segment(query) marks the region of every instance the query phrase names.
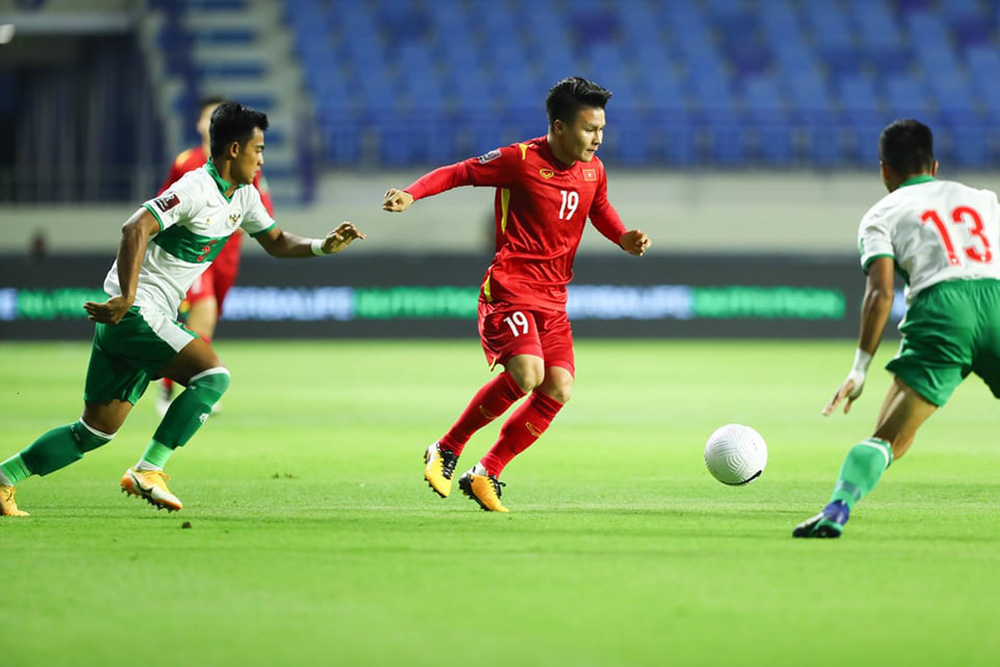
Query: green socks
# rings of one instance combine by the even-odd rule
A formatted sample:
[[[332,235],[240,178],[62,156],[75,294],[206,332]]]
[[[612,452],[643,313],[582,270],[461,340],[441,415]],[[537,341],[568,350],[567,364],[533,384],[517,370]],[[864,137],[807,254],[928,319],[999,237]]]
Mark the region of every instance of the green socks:
[[[33,474],[46,475],[77,461],[87,452],[102,446],[111,440],[114,435],[104,433],[90,427],[81,420],[72,424],[61,426],[46,432],[18,454],[0,464],[0,471],[14,484]]]
[[[0,464],[0,484],[10,486],[14,486],[32,474],[23,461],[20,454],[16,454]]]
[[[156,431],[140,462],[141,467],[161,469],[175,449],[185,444],[207,419],[213,407],[230,385],[229,371],[221,366],[207,370],[193,377],[186,390],[175,399]],[[15,485],[34,474],[46,475],[69,465],[80,459],[84,454],[109,442],[114,436],[92,428],[81,420],[48,431],[19,453],[0,463],[0,483]]]
[[[155,439],[150,442],[135,468],[141,470],[162,470],[174,450],[158,442]]]
[[[185,444],[209,417],[213,408],[230,385],[230,375],[227,369],[219,367],[206,370],[193,377],[186,388],[171,404],[155,433],[140,462],[155,468],[161,468],[175,449]]]
[[[849,451],[840,471],[830,502],[842,500],[850,509],[875,487],[884,471],[891,464],[893,456],[891,445],[885,440],[878,438],[869,438],[856,445]]]

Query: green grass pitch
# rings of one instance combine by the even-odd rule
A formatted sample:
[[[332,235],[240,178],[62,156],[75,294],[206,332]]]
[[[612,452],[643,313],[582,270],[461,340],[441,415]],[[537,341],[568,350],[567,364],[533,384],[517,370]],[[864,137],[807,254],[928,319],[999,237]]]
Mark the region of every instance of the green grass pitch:
[[[849,414],[823,418],[819,412],[848,369],[854,344],[789,342],[578,341],[576,395],[542,440],[505,470],[507,515],[485,514],[456,490],[447,501],[434,496],[422,480],[422,449],[445,430],[488,374],[477,342],[222,342],[217,347],[234,378],[222,411],[170,462],[171,486],[187,506],[171,516],[118,493],[118,478],[143,449],[156,424],[151,395],[146,395],[112,443],[64,471],[22,483],[17,499],[31,519],[0,519],[0,665],[436,665],[994,665],[1000,650],[996,621],[999,592],[1000,415],[983,383],[972,377],[925,427],[907,457],[896,463],[876,490],[857,507],[843,540],[793,541],[790,529],[824,505],[846,449],[870,433],[889,375],[880,369],[894,345],[883,345],[864,395]],[[43,431],[78,417],[89,344],[0,344],[0,459],[16,452]],[[761,480],[732,489],[714,481],[703,467],[702,445],[713,428],[728,422],[747,422],[765,435],[770,462]],[[495,423],[472,439],[458,468],[464,470],[485,452],[500,427]]]

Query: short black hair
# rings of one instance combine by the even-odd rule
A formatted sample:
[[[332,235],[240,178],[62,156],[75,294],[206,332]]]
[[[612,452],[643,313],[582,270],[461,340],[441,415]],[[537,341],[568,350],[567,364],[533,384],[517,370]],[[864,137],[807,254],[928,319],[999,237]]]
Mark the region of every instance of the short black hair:
[[[878,150],[880,160],[891,169],[893,173],[902,178],[924,173],[928,173],[932,170],[934,161],[932,131],[928,126],[914,119],[901,119],[893,122],[883,129],[880,136]]]
[[[199,110],[203,111],[207,108],[217,106],[230,100],[226,97],[215,95],[210,95],[202,98],[199,102]]]
[[[610,91],[593,82],[583,78],[574,76],[563,79],[554,85],[550,90],[546,99],[546,106],[550,129],[556,120],[561,120],[565,123],[570,124],[574,122],[579,111],[585,107],[604,108],[612,95]]]
[[[224,153],[227,147],[234,142],[238,142],[241,146],[247,143],[252,136],[255,128],[259,128],[262,132],[267,130],[269,126],[267,115],[261,112],[237,102],[227,101],[219,105],[212,114],[209,128],[211,155],[216,157]]]

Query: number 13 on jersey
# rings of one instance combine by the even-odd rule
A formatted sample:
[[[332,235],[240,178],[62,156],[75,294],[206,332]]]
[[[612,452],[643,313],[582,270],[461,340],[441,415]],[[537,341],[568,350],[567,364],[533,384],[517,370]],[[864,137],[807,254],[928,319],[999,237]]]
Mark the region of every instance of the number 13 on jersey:
[[[962,247],[965,255],[970,259],[977,262],[988,263],[992,260],[992,252],[989,240],[986,236],[981,215],[973,208],[966,206],[958,206],[950,211],[951,230],[955,230],[954,225],[960,225],[957,232],[971,243]],[[963,263],[952,238],[952,232],[936,210],[926,210],[921,215],[921,219],[924,224],[929,223],[933,224],[940,236],[948,257],[949,264],[953,266],[959,266]]]

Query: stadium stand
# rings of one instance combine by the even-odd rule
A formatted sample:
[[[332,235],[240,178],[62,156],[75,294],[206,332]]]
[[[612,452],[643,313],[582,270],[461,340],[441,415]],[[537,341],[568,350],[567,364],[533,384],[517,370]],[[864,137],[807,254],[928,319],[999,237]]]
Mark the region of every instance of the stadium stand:
[[[549,85],[570,73],[593,78],[616,93],[609,109],[609,140],[601,152],[607,160],[634,166],[736,168],[813,166],[835,168],[873,165],[872,141],[883,124],[898,116],[924,119],[937,129],[942,156],[961,166],[986,169],[1000,164],[1000,6],[978,0],[632,0],[508,0],[285,0],[283,12],[315,111],[326,165],[348,167],[360,164],[390,167],[451,161],[546,131],[540,104]],[[194,64],[190,77],[255,75],[254,64],[240,68]],[[225,34],[213,31],[211,39],[237,42],[248,37],[235,28]],[[205,5],[239,4],[241,0],[198,0]]]
[[[184,135],[172,149],[176,151],[199,142],[190,119],[197,117],[200,98],[219,95],[238,100],[268,113],[271,124],[267,139],[266,175],[273,195],[281,202],[307,199],[311,174],[305,173],[299,142],[304,107],[298,70],[315,74],[325,54],[312,52],[308,48],[329,26],[313,26],[306,22],[295,23],[286,31],[281,18],[281,6],[247,0],[147,0],[147,15],[160,17],[155,51],[164,58],[166,80],[180,83],[176,97],[165,99],[164,116],[183,127]],[[336,78],[324,71],[322,76],[313,78],[305,84],[315,99],[325,99],[327,90],[337,85]],[[292,39],[298,39],[298,60],[293,55]],[[293,14],[300,21],[310,15],[307,11]],[[342,160],[357,159],[357,154],[338,156]],[[318,10],[317,6],[304,4],[302,8]],[[173,90],[175,86],[165,85],[162,90]]]

